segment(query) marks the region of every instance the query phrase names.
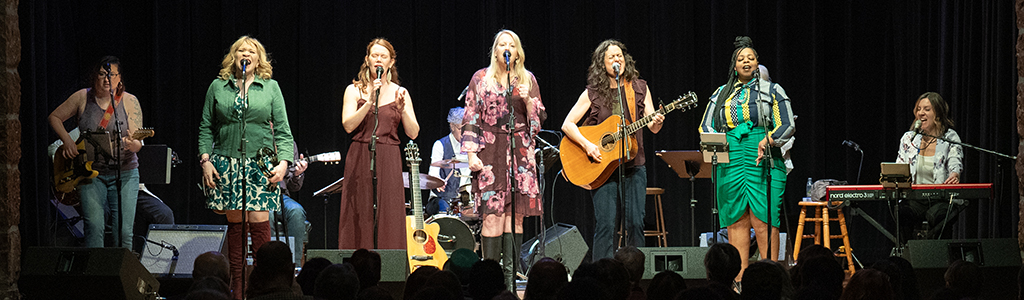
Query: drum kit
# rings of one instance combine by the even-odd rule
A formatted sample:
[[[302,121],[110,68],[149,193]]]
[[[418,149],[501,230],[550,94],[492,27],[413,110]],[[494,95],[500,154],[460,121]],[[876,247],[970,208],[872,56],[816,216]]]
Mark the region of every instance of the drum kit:
[[[436,223],[440,225],[440,231],[438,235],[438,241],[442,248],[448,251],[453,251],[459,248],[463,248],[476,251],[481,224],[480,216],[476,212],[475,205],[471,193],[470,184],[460,185],[458,197],[440,201],[448,201],[448,210],[429,217],[425,221],[429,223]],[[421,173],[420,178],[421,189],[436,189],[446,185],[445,180],[435,176]],[[430,166],[448,169],[455,169],[468,168],[468,162],[452,159],[434,161]],[[409,172],[403,172],[404,187],[409,188]],[[469,175],[451,175],[462,177],[469,177]]]

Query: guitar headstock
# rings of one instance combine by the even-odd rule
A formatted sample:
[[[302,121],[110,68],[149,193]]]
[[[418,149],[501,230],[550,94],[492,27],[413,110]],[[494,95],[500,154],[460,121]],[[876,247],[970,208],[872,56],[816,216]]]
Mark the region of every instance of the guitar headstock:
[[[334,151],[332,152],[322,153],[306,158],[307,161],[312,162],[324,162],[325,164],[338,163],[341,159],[341,155],[339,151]]]
[[[691,91],[675,100],[671,103],[665,106],[668,110],[677,109],[685,111],[693,107],[696,107],[698,99],[697,95]]]
[[[405,158],[407,163],[411,165],[418,165],[421,160],[420,158],[419,149],[417,144],[410,140],[404,149],[406,157]]]
[[[132,139],[141,140],[145,138],[151,137],[155,135],[155,131],[151,128],[141,128],[134,131],[131,136]]]

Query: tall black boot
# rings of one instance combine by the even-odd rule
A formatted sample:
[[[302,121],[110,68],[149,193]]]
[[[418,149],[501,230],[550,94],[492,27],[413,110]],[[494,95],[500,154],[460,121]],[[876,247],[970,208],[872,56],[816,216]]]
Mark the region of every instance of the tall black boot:
[[[481,236],[481,253],[482,259],[490,259],[499,262],[501,261],[502,243],[502,237],[491,237]]]
[[[515,252],[515,248],[517,238],[521,240],[522,234],[503,233],[502,237],[504,246],[502,256],[502,266],[505,277],[505,281],[507,288],[515,294],[516,292],[516,274],[513,273],[513,265],[516,265],[515,270],[522,271],[522,270],[518,265],[518,256]]]

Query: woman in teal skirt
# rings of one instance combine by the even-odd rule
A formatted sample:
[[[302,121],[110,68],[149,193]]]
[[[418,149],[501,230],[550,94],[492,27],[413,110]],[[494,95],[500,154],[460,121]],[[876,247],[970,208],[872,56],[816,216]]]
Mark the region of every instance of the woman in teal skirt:
[[[748,262],[750,228],[754,228],[761,257],[777,260],[779,243],[779,204],[785,191],[786,169],[780,148],[794,135],[795,126],[788,96],[780,85],[764,80],[753,80],[758,70],[758,56],[749,37],[737,37],[731,63],[728,81],[714,92],[707,107],[700,129],[702,133],[725,133],[729,147],[729,163],[719,163],[717,173],[717,193],[720,224],[727,226],[729,242],[741,252],[742,269],[735,279],[739,281]],[[767,185],[769,169],[771,177],[771,202],[769,211]],[[771,234],[766,218],[770,210]],[[766,151],[771,151],[771,162]],[[764,247],[770,242],[771,247]],[[765,128],[767,122],[767,138]]]

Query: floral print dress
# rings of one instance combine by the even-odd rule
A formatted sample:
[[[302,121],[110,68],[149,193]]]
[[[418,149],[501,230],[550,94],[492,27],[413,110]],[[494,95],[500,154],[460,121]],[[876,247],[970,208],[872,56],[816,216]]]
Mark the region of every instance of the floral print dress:
[[[466,97],[465,114],[463,121],[462,151],[475,152],[484,165],[483,169],[472,173],[472,193],[478,214],[502,214],[511,206],[509,184],[516,184],[516,213],[527,216],[541,215],[543,209],[537,183],[537,173],[534,153],[535,145],[534,137],[541,130],[541,124],[546,117],[545,109],[541,100],[538,84],[533,74],[528,72],[531,82],[528,98],[519,95],[516,88],[512,88],[512,95],[508,98],[512,102],[515,118],[515,128],[513,133],[516,149],[510,149],[509,144],[508,126],[509,110],[505,95],[507,89],[494,81],[485,79],[486,68],[478,71],[472,77]],[[528,115],[525,101],[531,101],[535,111]],[[519,77],[513,77],[511,87],[519,86]],[[509,179],[509,168],[513,170],[514,180]]]

